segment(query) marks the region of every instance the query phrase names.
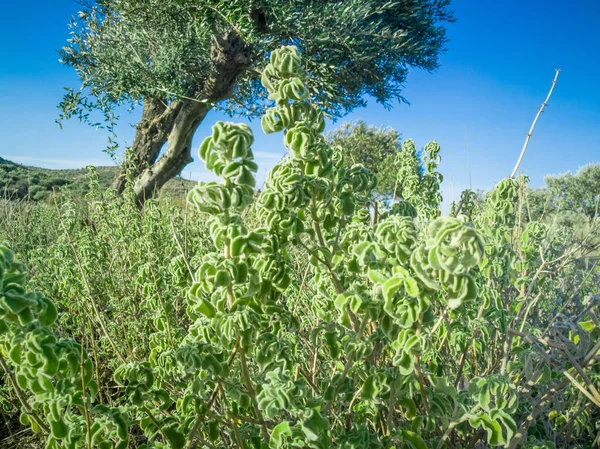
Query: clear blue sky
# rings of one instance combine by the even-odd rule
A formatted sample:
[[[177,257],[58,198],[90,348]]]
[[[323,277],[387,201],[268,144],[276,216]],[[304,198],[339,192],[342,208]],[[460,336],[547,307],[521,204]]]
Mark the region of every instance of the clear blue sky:
[[[430,140],[437,140],[442,147],[445,201],[451,200],[450,176],[453,180],[455,196],[469,185],[466,142],[469,149],[472,187],[488,189],[496,181],[510,174],[535,113],[546,95],[556,68],[563,68],[555,92],[535,131],[522,167],[534,186],[542,185],[544,175],[573,171],[590,162],[600,162],[600,2],[596,0],[504,0],[454,0],[457,22],[449,25],[448,51],[442,56],[440,69],[433,73],[414,71],[410,74],[404,94],[412,105],[397,105],[389,112],[373,102],[341,120],[363,120],[370,124],[392,126],[422,147]],[[67,22],[79,6],[72,0],[31,0],[27,2],[9,2],[3,6],[0,21],[0,156],[25,164],[57,168],[73,168],[93,164],[110,164],[111,160],[102,151],[106,144],[106,131],[93,129],[74,120],[66,123],[62,132],[54,122],[58,112],[57,107],[65,86],[78,87],[73,70],[59,65],[57,51],[68,37]],[[262,176],[284,152],[280,135],[257,138],[255,148]],[[121,143],[125,145],[132,142],[134,125],[138,114],[124,115],[118,130]],[[195,161],[184,170],[184,175],[199,179],[207,176],[201,161]],[[198,131],[194,144],[195,149],[214,121],[223,117],[212,112]],[[253,121],[254,133],[261,135],[258,121]]]

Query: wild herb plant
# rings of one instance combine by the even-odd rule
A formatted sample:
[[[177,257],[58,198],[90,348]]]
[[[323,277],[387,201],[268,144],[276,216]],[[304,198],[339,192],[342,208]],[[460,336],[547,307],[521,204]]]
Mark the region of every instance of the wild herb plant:
[[[470,215],[440,216],[439,146],[434,142],[425,146],[425,173],[414,170],[415,144],[405,142],[405,170],[400,173],[401,199],[384,211],[372,207],[376,177],[362,165],[344,165],[344,149],[326,144],[324,114],[308,97],[309,77],[294,46],[274,51],[261,79],[274,105],[261,120],[265,133],[281,132],[289,155],[270,172],[263,191],[256,193],[252,131],[243,124],[218,122],[200,147],[200,156],[221,181],[198,184],[188,197],[196,212],[183,213],[149,202],[141,213],[132,194],[122,199],[101,197],[93,188],[83,220],[72,203],[57,204],[55,217],[61,229],[49,252],[39,247],[29,259],[36,268],[33,284],[59,305],[28,289],[25,269],[6,246],[1,248],[0,359],[21,412],[22,422],[43,435],[48,448],[349,448],[444,448],[504,446],[510,448],[590,447],[595,437],[600,399],[598,296],[593,286],[599,271],[580,262],[596,250],[597,216],[590,219],[588,234],[576,242],[541,221],[528,221],[522,212],[528,196],[525,178],[502,180],[479,206],[472,195],[464,195],[461,209]]]

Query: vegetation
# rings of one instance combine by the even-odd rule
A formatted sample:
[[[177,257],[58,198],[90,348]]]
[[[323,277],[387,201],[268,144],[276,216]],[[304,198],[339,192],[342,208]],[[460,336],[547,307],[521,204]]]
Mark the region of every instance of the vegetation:
[[[600,200],[600,164],[595,163],[583,167],[575,174],[568,173],[558,176],[549,176],[545,177],[546,188],[536,190],[533,194],[528,206],[532,217],[538,219],[559,214],[568,215],[579,215],[582,220],[588,220],[598,215],[598,204]]]
[[[384,104],[402,98],[401,90],[410,67],[432,70],[437,67],[438,57],[446,42],[444,25],[453,19],[448,0],[421,0],[394,2],[375,0],[217,0],[182,0],[166,2],[162,0],[102,0],[86,5],[72,25],[72,36],[61,52],[62,61],[76,70],[81,79],[81,89],[69,90],[61,104],[64,119],[75,116],[95,126],[103,122],[112,130],[115,119],[114,108],[122,104],[135,105],[143,103],[143,111],[132,146],[126,153],[125,163],[112,186],[120,192],[125,188],[126,172],[132,178],[138,202],[143,202],[191,162],[191,140],[197,128],[213,107],[254,117],[264,111],[264,94],[259,77],[269,54],[284,43],[296,45],[306,57],[311,76],[306,85],[313,99],[321,104],[326,112],[335,116],[364,104],[363,95],[370,95]],[[99,110],[104,117],[97,121],[94,112]],[[115,150],[113,139],[108,150]]]
[[[503,180],[480,201],[467,193],[450,216],[440,216],[439,144],[425,145],[422,169],[412,141],[405,141],[399,156],[401,193],[394,203],[375,202],[377,178],[364,164],[347,164],[345,149],[328,144],[324,137],[324,112],[308,99],[307,76],[295,46],[274,51],[261,79],[275,105],[262,116],[264,132],[281,132],[289,155],[271,170],[264,190],[256,193],[251,131],[244,124],[217,123],[200,148],[199,155],[222,182],[199,183],[188,196],[189,209],[151,200],[139,211],[134,187],[130,182],[122,197],[99,188],[97,172],[90,172],[88,197],[84,203],[65,196],[52,203],[6,203],[0,234],[14,248],[0,247],[0,362],[4,371],[1,399],[5,410],[16,410],[23,426],[29,426],[49,448],[170,448],[391,448],[430,449],[504,446],[510,448],[589,448],[598,443],[600,412],[600,335],[597,255],[600,238],[599,214],[586,215],[585,231],[576,233],[557,217],[561,200],[541,218],[527,211],[533,194],[524,177]]]
[[[345,123],[327,136],[327,140],[332,146],[342,148],[345,154],[344,162],[347,168],[351,168],[354,164],[362,164],[377,176],[377,184],[373,190],[376,195],[383,198],[390,198],[395,197],[398,187],[398,175],[401,158],[400,154],[401,148],[400,135],[395,129],[391,128],[368,126],[362,120],[355,123]]]
[[[89,183],[87,179],[88,169],[47,169],[36,167],[25,166],[0,158],[0,186],[2,194],[2,198],[10,200],[31,200],[35,201],[48,200],[55,191],[69,191],[76,197],[83,198],[89,191]],[[171,196],[183,196],[194,186],[193,182],[180,178],[172,180],[166,184],[162,193]],[[105,189],[110,186],[118,170],[118,167],[95,167],[99,187]]]

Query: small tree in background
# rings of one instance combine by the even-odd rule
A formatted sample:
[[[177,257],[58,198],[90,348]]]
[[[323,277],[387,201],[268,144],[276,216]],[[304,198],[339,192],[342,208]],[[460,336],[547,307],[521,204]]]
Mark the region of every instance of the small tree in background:
[[[600,236],[590,234],[590,229],[599,216],[600,208],[600,164],[589,164],[579,169],[575,174],[569,172],[559,175],[549,175],[544,178],[546,186],[541,188],[530,189],[524,208],[524,220],[531,221],[540,221],[568,236],[574,241],[579,241],[583,248],[595,247]],[[598,255],[594,249],[591,254],[594,259]]]
[[[376,199],[395,204],[399,199],[402,204],[396,204],[394,210],[410,215],[430,218],[438,216],[442,199],[439,189],[443,177],[437,170],[440,160],[439,152],[440,146],[435,142],[430,142],[420,152],[412,139],[401,142],[399,133],[394,128],[369,126],[362,121],[347,123],[331,133],[327,138],[331,145],[342,150],[344,154],[344,163],[348,169],[357,164],[364,165],[377,176],[377,186],[371,191]]]
[[[327,139],[333,146],[343,148],[345,156],[344,162],[349,168],[356,164],[362,164],[377,175],[377,185],[374,192],[377,196],[391,198],[394,194],[394,189],[397,185],[397,175],[400,169],[400,161],[399,154],[401,150],[400,135],[396,130],[390,127],[382,127],[368,126],[363,120],[355,123],[345,123],[328,135]]]
[[[121,105],[143,105],[142,117],[136,128],[136,135],[113,187],[120,192],[125,188],[124,172],[133,177],[136,197],[141,204],[192,161],[190,151],[193,134],[212,108],[254,117],[261,112],[265,92],[260,86],[259,74],[267,55],[283,43],[294,43],[306,58],[308,72],[312,74],[308,84],[312,100],[318,102],[329,115],[338,116],[365,103],[364,96],[368,95],[385,104],[402,99],[401,91],[410,66],[433,71],[446,41],[444,25],[453,19],[448,0],[416,0],[409,2],[382,2],[376,0],[209,0],[98,0],[85,5],[72,24],[72,36],[61,52],[62,62],[76,70],[81,80],[81,89],[68,91],[62,103],[62,119],[74,116],[97,126],[89,112],[101,110],[111,130],[116,119],[114,108]],[[117,149],[113,139],[111,149]]]
[[[599,211],[600,195],[600,164],[589,164],[579,169],[576,174],[568,173],[556,176],[546,176],[544,180],[547,185],[547,194],[553,208],[582,213],[587,217],[591,219],[597,216]]]
[[[556,218],[557,215],[562,216],[569,215],[573,216],[578,215],[584,222],[597,217],[600,210],[600,164],[589,164],[579,169],[575,174],[569,172],[558,175],[549,175],[544,178],[546,186],[530,190],[526,207],[526,215],[529,220],[539,220],[545,218]]]

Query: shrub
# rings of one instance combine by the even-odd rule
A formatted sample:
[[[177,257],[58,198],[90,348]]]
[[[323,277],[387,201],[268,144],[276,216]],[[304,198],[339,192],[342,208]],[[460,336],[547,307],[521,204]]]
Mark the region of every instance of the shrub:
[[[600,398],[595,386],[600,378],[597,308],[599,297],[592,294],[599,271],[579,266],[598,230],[596,217],[590,221],[590,234],[575,242],[540,222],[525,222],[521,213],[527,190],[524,178],[502,180],[482,205],[462,204],[472,217],[439,216],[439,178],[432,175],[427,188],[413,188],[403,201],[379,212],[369,208],[377,178],[362,165],[345,166],[343,148],[332,149],[321,136],[325,126],[322,111],[309,101],[300,56],[293,46],[274,51],[261,79],[275,105],[261,120],[265,133],[282,132],[289,155],[270,172],[264,190],[256,194],[251,130],[243,124],[217,123],[200,148],[200,156],[222,182],[199,183],[188,197],[197,212],[183,215],[150,202],[142,213],[137,211],[131,190],[124,200],[99,198],[92,187],[87,218],[68,202],[56,208],[62,230],[53,245],[54,260],[39,259],[49,254],[38,249],[32,264],[45,268],[52,285],[43,284],[44,272],[33,277],[38,288],[67,299],[72,288],[84,297],[73,305],[63,299],[58,316],[52,302],[28,289],[25,269],[5,246],[1,248],[0,341],[3,366],[20,406],[22,422],[45,435],[48,448],[295,448],[446,448],[486,446],[527,447],[584,447],[592,443]],[[186,219],[203,222],[190,246],[178,239]],[[437,144],[426,146],[432,174],[439,160]]]

